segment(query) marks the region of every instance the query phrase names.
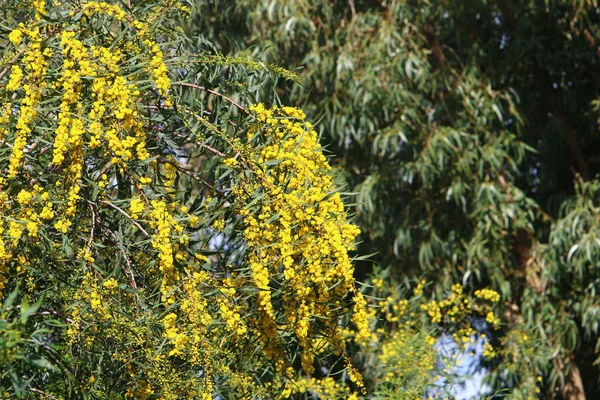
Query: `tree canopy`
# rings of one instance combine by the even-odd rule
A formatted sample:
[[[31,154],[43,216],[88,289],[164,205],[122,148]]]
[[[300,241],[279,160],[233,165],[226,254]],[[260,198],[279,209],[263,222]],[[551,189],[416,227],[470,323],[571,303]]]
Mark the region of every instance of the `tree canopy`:
[[[317,345],[334,349],[351,379],[361,389],[362,378],[350,361],[343,330],[352,326],[359,341],[370,338],[364,298],[356,289],[350,255],[358,229],[347,221],[345,210],[314,130],[301,111],[293,107],[267,108],[260,104],[245,108],[186,77],[219,70],[191,52],[177,21],[190,10],[174,1],[130,6],[101,2],[47,4],[43,1],[4,3],[5,23],[11,27],[4,44],[3,130],[1,194],[0,288],[3,294],[1,340],[2,381],[7,396],[56,395],[68,397],[199,398],[265,396],[281,391],[295,364],[312,374]],[[215,94],[209,101],[202,95]]]

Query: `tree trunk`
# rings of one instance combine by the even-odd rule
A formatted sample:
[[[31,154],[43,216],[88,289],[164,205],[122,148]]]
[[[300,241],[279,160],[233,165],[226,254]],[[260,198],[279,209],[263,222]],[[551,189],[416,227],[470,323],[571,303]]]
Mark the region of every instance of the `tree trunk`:
[[[528,232],[521,228],[515,235],[513,239],[513,250],[519,263],[527,285],[542,296],[546,288],[546,284],[541,278],[541,271],[544,267],[537,245],[535,238]],[[557,355],[553,361],[561,379],[561,388],[560,392],[548,393],[548,399],[577,400],[586,400],[585,392],[583,382],[579,368],[575,362],[572,355],[563,356]],[[506,310],[504,314],[504,319],[512,326],[523,323],[523,319],[521,315],[521,311],[517,304],[506,304]],[[554,347],[552,343],[548,342],[550,348]]]
[[[568,362],[568,366],[565,365],[561,357],[557,357],[555,360],[555,364],[557,368],[564,376],[564,385],[561,391],[561,398],[565,400],[586,400],[585,392],[580,371],[576,363],[571,358]]]

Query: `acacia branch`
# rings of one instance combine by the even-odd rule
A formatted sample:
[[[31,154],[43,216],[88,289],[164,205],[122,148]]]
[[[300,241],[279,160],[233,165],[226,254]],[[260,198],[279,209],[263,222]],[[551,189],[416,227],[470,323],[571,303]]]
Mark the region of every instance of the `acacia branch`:
[[[100,202],[109,206],[115,209],[125,216],[139,229],[148,237],[150,237],[150,236],[146,230],[136,221],[128,214],[123,210],[117,206],[109,202],[102,200]]]
[[[206,92],[223,98],[225,100],[236,107],[244,113],[248,114],[247,110],[241,105],[236,102],[232,99],[214,90],[190,83],[184,82],[178,82],[171,84],[174,85],[183,86]]]
[[[13,58],[10,62],[11,63],[15,62],[20,56],[24,53],[25,49],[21,49]],[[9,69],[10,68],[6,67],[0,72],[0,79],[1,79],[8,73]]]
[[[223,153],[218,150],[211,147],[205,144],[200,143],[199,146],[221,157],[225,158],[226,156],[227,155]]]

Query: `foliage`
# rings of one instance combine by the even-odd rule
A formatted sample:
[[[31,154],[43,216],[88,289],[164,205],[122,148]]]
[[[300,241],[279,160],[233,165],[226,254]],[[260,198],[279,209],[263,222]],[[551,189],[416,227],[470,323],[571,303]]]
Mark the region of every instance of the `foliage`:
[[[281,98],[286,102],[300,105],[323,133],[322,142],[334,153],[333,166],[343,172],[350,189],[356,192],[356,221],[361,230],[361,254],[377,253],[374,259],[391,270],[398,279],[430,279],[438,296],[457,282],[463,282],[470,293],[488,286],[499,292],[506,307],[501,327],[492,340],[505,346],[488,365],[493,389],[509,391],[514,398],[536,397],[539,390],[546,398],[598,398],[600,302],[595,289],[599,280],[597,230],[598,112],[598,50],[600,10],[596,1],[570,1],[520,2],[514,1],[418,2],[407,0],[373,1],[283,1],[245,0],[233,2],[214,0],[198,2],[197,34],[210,40],[228,57],[251,55],[296,71],[300,79]],[[361,263],[357,272],[366,277],[372,264]]]
[[[23,396],[29,389],[27,380],[23,378],[28,375],[27,371],[35,368],[45,371],[53,371],[57,369],[55,363],[57,354],[46,344],[52,331],[51,327],[59,321],[46,318],[43,323],[45,327],[38,325],[34,331],[27,331],[27,326],[31,316],[41,315],[38,311],[41,304],[41,297],[35,304],[29,305],[26,299],[22,299],[21,305],[15,306],[14,302],[18,294],[16,289],[4,299],[0,312],[0,365],[4,365],[0,377],[0,382],[10,382],[16,396]],[[40,354],[43,347],[48,360]]]
[[[300,398],[311,399],[313,395],[326,399],[352,399],[367,398],[390,399],[454,398],[465,379],[457,370],[462,354],[477,351],[478,343],[483,343],[489,351],[482,357],[494,357],[496,349],[487,341],[485,333],[475,331],[476,321],[486,317],[493,321],[490,328],[498,321],[497,317],[499,294],[491,290],[482,290],[473,298],[465,294],[461,285],[453,285],[452,290],[438,299],[431,299],[425,281],[412,285],[399,284],[389,278],[389,271],[383,270],[372,276],[372,285],[362,287],[368,306],[368,319],[370,323],[370,337],[362,340],[351,330],[345,330],[344,335],[353,341],[358,349],[353,360],[360,366],[367,391],[366,396],[351,392],[347,379],[336,379],[336,366],[322,377],[300,376],[288,382],[281,398],[294,394]],[[447,347],[451,343],[458,343],[454,346]],[[322,350],[327,349],[319,345]]]

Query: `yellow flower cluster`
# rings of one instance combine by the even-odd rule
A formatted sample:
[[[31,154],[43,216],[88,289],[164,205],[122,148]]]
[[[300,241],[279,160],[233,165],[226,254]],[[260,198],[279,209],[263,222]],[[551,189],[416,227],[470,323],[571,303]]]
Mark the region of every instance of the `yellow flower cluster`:
[[[208,310],[208,303],[204,297],[204,293],[200,288],[201,286],[208,287],[212,287],[213,281],[205,271],[193,272],[190,277],[184,280],[183,286],[185,294],[180,307],[182,312],[185,316],[195,332],[204,332],[213,319]],[[194,339],[198,341],[199,337]]]
[[[127,13],[117,5],[115,5],[105,2],[98,2],[92,1],[83,5],[83,11],[84,15],[90,17],[97,13],[103,13],[110,16],[114,17],[120,21],[126,21]],[[74,12],[71,13],[74,15]]]
[[[37,115],[37,107],[42,97],[43,92],[47,85],[45,81],[47,69],[47,59],[51,54],[50,52],[42,49],[43,38],[40,33],[39,27],[35,27],[28,29],[22,26],[20,26],[13,31],[19,31],[19,34],[13,34],[12,37],[14,41],[20,42],[20,35],[23,34],[29,38],[29,42],[25,50],[21,64],[25,66],[25,73],[23,86],[24,96],[20,103],[19,110],[19,116],[16,125],[16,132],[9,164],[8,178],[15,178],[24,155],[24,150],[27,144],[28,138],[33,128],[33,123]],[[23,71],[19,68],[17,69],[12,69],[10,84],[17,85],[16,80],[21,81],[23,78]],[[17,74],[13,78],[12,74]]]
[[[241,336],[247,332],[247,328],[241,318],[240,311],[240,307],[235,305],[232,300],[232,297],[236,294],[236,290],[233,288],[223,288],[220,292],[224,295],[218,297],[218,303],[221,316],[224,318],[227,328],[232,332]]]
[[[169,211],[167,203],[161,200],[152,200],[151,205],[151,210],[149,214],[150,224],[155,233],[152,236],[152,247],[158,251],[159,264],[159,268],[162,274],[162,283],[161,287],[162,301],[172,304],[176,301],[171,292],[174,284],[180,279],[174,265],[174,256],[177,252],[176,248],[176,244],[172,242],[172,236],[175,232],[180,233],[183,231],[183,227],[175,220]]]
[[[464,345],[472,343],[476,332],[466,318],[475,310],[472,301],[463,294],[463,287],[459,284],[453,284],[450,295],[446,298],[440,301],[433,301],[421,305],[421,309],[427,313],[431,319],[431,323],[440,324],[444,323],[457,325],[459,327],[454,330],[453,337],[456,342]]]
[[[138,197],[131,199],[130,206],[130,210],[132,218],[137,219],[143,213],[144,209],[144,202]]]
[[[170,313],[163,318],[163,324],[165,332],[163,335],[173,343],[173,348],[168,354],[172,356],[181,354],[185,347],[189,341],[189,338],[183,333],[178,333],[178,328],[176,323],[177,319],[177,315],[174,313]]]
[[[147,38],[144,42],[145,45],[149,47],[152,55],[152,57],[149,63],[149,68],[150,72],[154,75],[155,83],[157,87],[158,91],[161,96],[167,96],[169,87],[171,83],[168,75],[168,71],[166,66],[163,60],[163,53],[158,44],[152,43],[152,41]]]
[[[118,281],[114,278],[109,278],[108,280],[103,283],[103,287],[109,290],[109,291],[114,289],[118,287]]]
[[[98,284],[97,278],[92,275],[89,271],[84,277],[82,283],[82,287],[78,294],[78,298],[89,304],[91,308],[100,320],[107,320],[111,318],[108,306],[102,290],[102,286]],[[75,312],[72,316],[78,321],[79,313]],[[112,285],[109,282],[109,287]],[[114,289],[113,287],[108,290]]]
[[[9,81],[6,86],[6,89],[9,90],[13,91],[19,89],[21,86],[21,81],[23,77],[23,72],[21,68],[17,65],[13,65],[11,68],[10,77]],[[17,30],[18,33],[21,30]]]
[[[35,18],[36,20],[40,20],[43,14],[44,15],[46,11],[46,9],[45,11],[46,1],[44,0],[33,0],[33,4],[35,11],[36,9]]]
[[[461,302],[462,292],[462,286],[456,284],[452,286],[452,293],[449,298],[439,301],[440,302],[434,301],[421,305],[421,310],[426,311],[431,318],[432,322],[437,323],[441,323],[442,319],[445,314],[444,311],[448,309],[448,315],[453,323],[454,323],[456,315],[461,315],[463,310],[471,308],[471,304],[467,299],[465,303]]]
[[[8,125],[10,121],[12,112],[12,103],[7,103],[0,108],[0,140],[6,136],[8,132]],[[0,177],[0,187],[1,187],[5,179]]]
[[[303,367],[308,373],[312,372],[314,350],[310,339],[321,329],[328,331],[331,344],[336,349],[343,349],[337,317],[341,316],[341,303],[348,293],[356,292],[352,320],[356,325],[361,340],[369,338],[366,304],[361,294],[355,291],[352,265],[348,253],[354,246],[354,239],[359,232],[357,227],[347,222],[341,197],[335,190],[329,166],[318,142],[318,136],[310,123],[304,121],[305,115],[301,110],[291,107],[266,109],[262,103],[249,107],[257,121],[248,132],[250,142],[258,135],[264,135],[268,144],[258,149],[250,163],[257,178],[250,182],[244,181],[233,190],[243,205],[249,203],[249,194],[261,193],[264,197],[258,207],[246,207],[239,211],[247,225],[244,234],[249,250],[248,262],[255,284],[260,290],[257,295],[257,304],[261,312],[260,327],[268,326],[267,332],[272,332],[272,337],[265,337],[263,328],[262,336],[265,343],[277,340],[276,329],[285,329],[275,321],[279,318],[272,303],[271,279],[283,279],[284,318],[286,327],[291,327],[302,347],[301,358]],[[231,167],[238,165],[229,159],[224,162]],[[358,372],[352,376],[359,382]],[[314,316],[323,318],[317,323]]]
[[[218,219],[214,221],[212,225],[213,228],[218,231],[222,231],[225,227],[225,221],[222,219]]]
[[[234,158],[227,158],[223,161],[225,165],[232,167],[237,165],[238,163],[236,159]]]
[[[26,238],[30,240],[37,238],[39,234],[39,229],[45,220],[53,219],[54,213],[52,210],[52,202],[48,201],[50,194],[42,188],[39,184],[35,184],[31,190],[21,189],[11,201],[6,193],[0,193],[0,215],[7,216],[11,216],[0,221],[0,292],[4,287],[8,279],[10,261],[14,258],[13,253],[17,252],[19,258],[24,256],[18,252],[19,241]],[[9,241],[3,238],[4,233],[8,235]]]
[[[531,400],[540,398],[540,386],[542,386],[543,380],[535,364],[535,359],[539,357],[541,344],[540,338],[536,338],[536,332],[529,330],[525,324],[516,324],[502,339],[500,345],[497,349],[492,348],[487,339],[484,345],[483,357],[492,358],[498,356],[505,362],[507,369],[511,371],[513,375],[519,377],[520,390],[524,399]]]
[[[362,293],[358,292],[355,296],[353,309],[353,313],[352,320],[357,328],[355,338],[356,342],[361,343],[366,343],[370,339],[371,335],[369,328],[369,320],[367,310],[367,303]]]
[[[23,31],[19,28],[14,29],[9,35],[9,40],[12,44],[17,45],[21,44],[22,39],[23,35]]]
[[[394,389],[403,392],[403,398],[410,399],[422,399],[423,395],[422,389],[434,382],[434,374],[439,362],[439,355],[435,348],[436,339],[424,333],[420,334],[410,328],[400,326],[382,341],[379,357],[379,361],[384,367],[385,375],[382,380]]]
[[[480,299],[487,300],[493,303],[497,303],[500,299],[500,294],[493,290],[489,289],[483,289],[475,291],[474,296]]]
[[[355,340],[366,352],[375,353],[385,374],[376,378],[375,385],[384,388],[382,392],[376,394],[382,398],[401,398],[416,399],[423,398],[425,391],[432,390],[442,380],[454,380],[452,365],[458,365],[457,355],[440,352],[437,345],[441,333],[452,333],[452,337],[460,351],[473,350],[477,334],[471,322],[473,317],[484,318],[497,318],[492,310],[493,300],[497,300],[499,294],[489,289],[478,290],[476,296],[468,296],[461,285],[455,284],[442,300],[429,300],[429,296],[424,295],[428,283],[425,279],[417,283],[410,298],[404,298],[401,290],[395,289],[393,285],[384,285],[383,274],[372,279],[370,285],[366,285],[369,296],[364,298],[367,303],[367,319],[370,323],[371,334],[370,341],[360,340],[357,331],[350,329],[345,331],[344,335]],[[484,356],[496,356],[496,350],[486,341]],[[485,341],[485,334],[478,335]],[[425,318],[420,318],[425,311]]]
[[[71,224],[70,217],[75,214],[77,203],[79,199],[80,181],[83,168],[83,137],[85,133],[84,121],[78,114],[82,111],[78,110],[83,89],[82,77],[94,74],[89,52],[85,49],[83,43],[76,38],[76,33],[72,31],[62,31],[60,43],[63,48],[62,52],[64,73],[58,81],[64,91],[57,118],[58,124],[55,134],[52,163],[59,166],[65,159],[65,154],[69,152],[70,163],[67,168],[68,172],[63,179],[58,181],[56,185],[68,188],[65,192],[66,207],[62,211],[61,218],[54,225],[56,230],[66,233]]]
[[[166,158],[166,163],[162,164],[163,169],[164,179],[164,186],[171,189],[174,189],[175,182],[177,177],[177,170],[175,166],[176,162],[176,158],[169,154]]]
[[[403,299],[396,301],[389,295],[385,302],[380,302],[379,307],[381,307],[386,313],[385,317],[386,321],[393,323],[398,321],[407,314],[409,307],[409,303],[407,299]]]
[[[185,329],[189,338],[189,343],[186,350],[187,354],[187,359],[192,365],[201,367],[209,373],[211,363],[205,351],[210,342],[210,328],[214,323],[217,316],[212,314],[209,303],[205,297],[206,290],[211,290],[217,283],[204,271],[187,271],[187,276],[183,278],[183,288],[184,294],[181,300],[181,315],[185,318],[181,322],[182,329]]]
[[[154,77],[154,82],[161,96],[168,96],[168,89],[170,88],[171,82],[168,76],[168,70],[164,62],[164,56],[160,46],[149,36],[149,27],[144,23],[135,19],[131,18],[129,22],[138,32],[138,36],[142,39],[143,43],[150,51],[151,57],[148,64],[148,70]],[[115,18],[120,21],[127,21],[128,16],[119,6],[110,4],[106,2],[91,2],[84,5],[83,10],[84,14],[90,16],[96,13],[104,13]],[[166,102],[170,102],[169,98]]]
[[[496,357],[498,354],[492,345],[487,341],[483,343],[482,354],[485,359],[486,358],[490,359]]]
[[[281,400],[290,398],[295,394],[301,394],[309,392],[317,396],[321,399],[336,400],[357,400],[358,398],[355,393],[351,393],[348,387],[341,384],[331,377],[327,377],[322,379],[310,378],[306,378],[290,379],[279,397]],[[292,376],[294,373],[293,369],[289,369],[288,375]]]

